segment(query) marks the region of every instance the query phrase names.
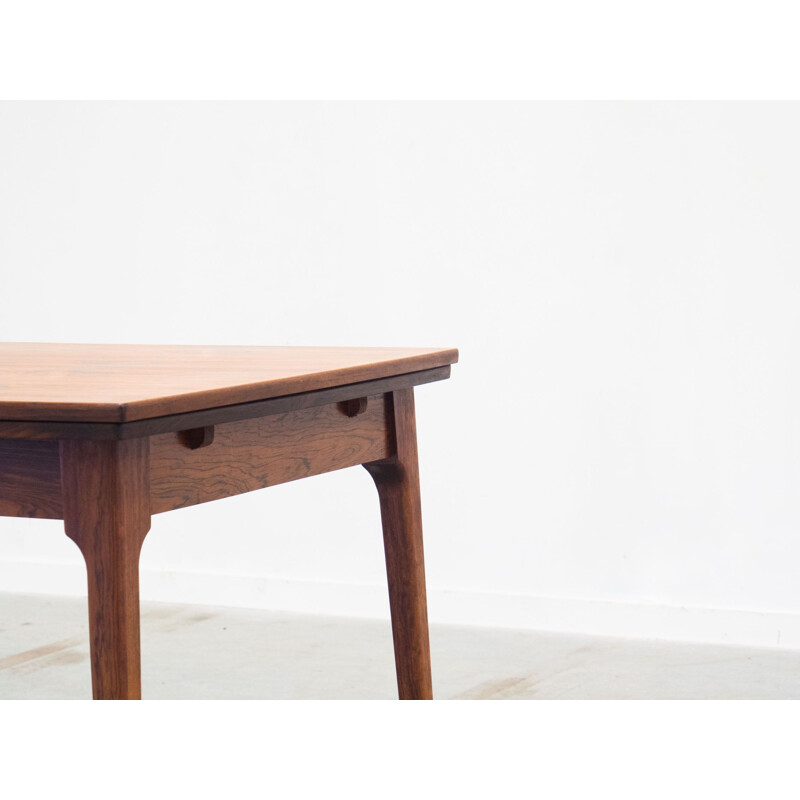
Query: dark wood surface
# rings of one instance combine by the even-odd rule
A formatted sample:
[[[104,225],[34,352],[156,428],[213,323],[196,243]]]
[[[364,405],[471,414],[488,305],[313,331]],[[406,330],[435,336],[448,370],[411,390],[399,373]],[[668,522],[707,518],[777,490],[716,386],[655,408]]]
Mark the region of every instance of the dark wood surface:
[[[0,516],[61,519],[62,515],[62,506],[59,449],[58,442],[15,440],[0,440]]]
[[[56,441],[64,439],[122,440],[184,430],[281,413],[302,408],[309,408],[447,379],[450,375],[450,365],[425,370],[310,392],[269,399],[123,423],[60,422],[21,420],[0,420],[0,439],[8,438],[44,441]]]
[[[386,401],[382,395],[369,397],[365,411],[352,418],[337,404],[311,408],[216,426],[212,445],[197,449],[189,449],[178,434],[162,434],[151,438],[151,513],[158,513],[214,500],[386,457],[390,453]]]
[[[302,347],[227,347],[197,346],[1,343],[0,348],[0,420],[32,420],[58,422],[127,422],[285,396],[446,366],[458,360],[456,349],[412,348]]]
[[[226,497],[387,457],[393,447],[387,410],[388,394],[368,397],[363,412],[350,416],[346,404],[335,403],[197,429],[150,436],[150,500],[152,513],[159,513]],[[0,516],[63,518],[61,472],[58,441],[0,440]],[[196,446],[199,433],[204,436],[202,446]]]
[[[150,499],[152,514],[206,502],[388,457],[394,452],[393,424],[387,407],[391,393],[356,399],[355,404],[339,402],[266,416],[141,438],[150,441]],[[61,473],[58,441],[0,440],[0,516],[63,518]]]
[[[395,441],[395,454],[387,459],[363,464],[376,483],[380,500],[398,686],[400,699],[432,699],[432,682],[427,610],[414,397],[413,389],[405,389],[392,393],[392,425]]]
[[[139,554],[150,525],[148,457],[149,439],[136,439],[123,442],[64,441],[61,445],[63,504],[66,533],[80,548],[87,566],[92,683],[94,699],[137,699],[141,698],[139,611]]]

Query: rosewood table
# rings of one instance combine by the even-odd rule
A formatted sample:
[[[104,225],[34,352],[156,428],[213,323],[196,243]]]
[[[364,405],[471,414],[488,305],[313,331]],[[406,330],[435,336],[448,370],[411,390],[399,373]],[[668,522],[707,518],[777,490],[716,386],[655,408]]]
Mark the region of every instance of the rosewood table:
[[[459,355],[455,349],[288,347],[131,346],[0,343],[0,516],[64,519],[66,534],[79,546],[87,566],[92,682],[94,699],[137,699],[141,698],[138,566],[140,548],[156,514],[342,468],[363,464],[377,485],[381,512],[398,686],[400,699],[432,698],[413,387],[446,378]]]

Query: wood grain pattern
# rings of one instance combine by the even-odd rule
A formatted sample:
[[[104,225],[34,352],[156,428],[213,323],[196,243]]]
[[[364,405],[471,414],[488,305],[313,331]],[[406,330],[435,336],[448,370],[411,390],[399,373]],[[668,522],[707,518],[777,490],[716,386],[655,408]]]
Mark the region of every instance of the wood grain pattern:
[[[58,443],[20,440],[0,440],[0,516],[60,519],[62,515],[61,481]]]
[[[152,437],[150,446],[151,496],[152,513],[157,513],[193,505],[387,457],[391,453],[386,401],[382,395],[370,397],[363,413],[351,418],[336,404],[215,426],[214,441],[210,446],[195,450],[188,449],[179,434],[166,434]]]
[[[447,379],[450,374],[450,366],[435,368],[310,392],[226,406],[123,423],[58,422],[21,420],[0,420],[0,438],[17,438],[44,441],[67,439],[122,440],[170,432],[281,413],[302,408],[308,408]]]
[[[139,552],[150,525],[148,457],[148,439],[138,439],[125,442],[66,441],[61,444],[63,503],[66,533],[80,547],[87,569],[93,695],[95,699],[137,699],[141,698],[139,612]]]
[[[409,348],[297,347],[229,347],[130,345],[88,345],[0,343],[0,419],[66,422],[125,422],[295,394],[449,365],[458,360],[456,349]]]
[[[403,699],[432,699],[432,684],[425,579],[414,398],[413,388],[393,392],[391,396],[392,414],[391,418],[395,441],[395,454],[384,460],[363,464],[377,485],[381,509],[399,697]]]
[[[369,397],[364,411],[353,417],[338,403],[215,426],[212,444],[196,449],[188,448],[186,431],[150,437],[152,514],[197,504],[387,457],[391,451],[390,428],[384,394]],[[0,439],[0,515],[63,519],[58,442]]]

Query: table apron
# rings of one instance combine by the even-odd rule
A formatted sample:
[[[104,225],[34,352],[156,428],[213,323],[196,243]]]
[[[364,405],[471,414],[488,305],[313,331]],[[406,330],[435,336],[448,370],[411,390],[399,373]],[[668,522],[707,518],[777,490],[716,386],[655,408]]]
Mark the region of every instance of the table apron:
[[[209,445],[192,449],[180,431],[149,436],[150,509],[153,514],[211,501],[322,473],[388,458],[395,453],[395,444],[391,393],[370,395],[355,415],[351,407],[340,402],[214,425],[213,439]],[[0,516],[52,518],[63,519],[59,442],[0,438]]]
[[[386,394],[368,397],[366,409],[357,416],[349,417],[339,403],[215,426],[213,444],[196,450],[187,449],[175,433],[152,436],[150,444],[151,497],[152,512],[157,513],[197,504],[388,457],[392,453],[391,434]]]

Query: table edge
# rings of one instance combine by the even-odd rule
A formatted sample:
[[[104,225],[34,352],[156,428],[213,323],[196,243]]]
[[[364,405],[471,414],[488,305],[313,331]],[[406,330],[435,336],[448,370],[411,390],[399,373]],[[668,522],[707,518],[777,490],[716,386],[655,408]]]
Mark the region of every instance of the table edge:
[[[459,355],[457,348],[440,348],[390,360],[357,364],[353,366],[247,383],[237,384],[176,394],[114,402],[0,401],[0,420],[11,421],[110,423],[124,423],[239,404],[295,395],[301,393],[349,385],[358,382],[406,374],[456,363]]]
[[[24,439],[46,441],[69,439],[124,440],[261,417],[378,394],[438,381],[449,378],[451,367],[447,365],[370,380],[343,384],[338,386],[242,403],[232,404],[124,422],[97,422],[0,419],[0,439]]]

